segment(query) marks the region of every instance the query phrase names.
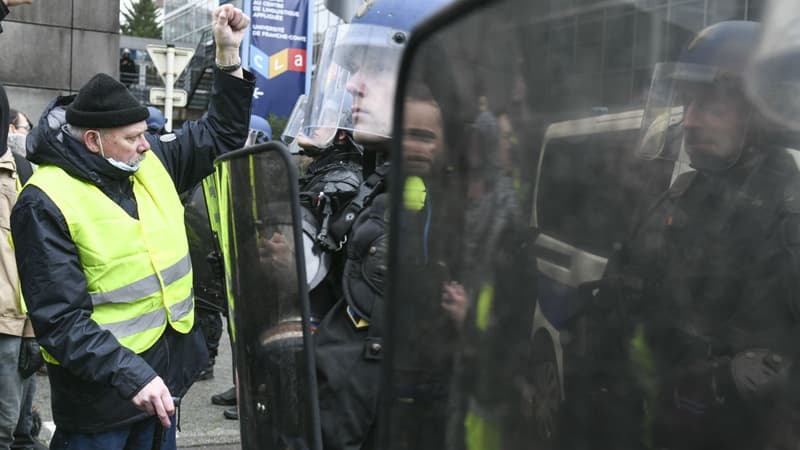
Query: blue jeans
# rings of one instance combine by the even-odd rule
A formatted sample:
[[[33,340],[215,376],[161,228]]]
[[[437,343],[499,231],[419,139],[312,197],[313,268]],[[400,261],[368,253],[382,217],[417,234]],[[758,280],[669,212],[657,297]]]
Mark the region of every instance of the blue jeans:
[[[18,364],[21,342],[21,337],[15,336],[0,334],[0,450],[5,450],[9,449],[14,439],[14,433],[19,418],[23,392],[23,381],[18,370]]]
[[[62,432],[57,427],[50,443],[50,450],[152,450],[154,442],[154,433],[156,426],[159,422],[157,417],[151,417],[128,426],[109,431],[92,434]],[[169,429],[163,430],[161,442],[161,450],[176,450],[176,438],[175,415],[170,418],[172,425]]]
[[[32,402],[35,395],[36,385],[36,374],[32,375],[23,382],[23,395],[21,403],[21,408],[19,420],[15,432],[15,438],[11,449],[29,449],[34,448],[36,440],[32,433],[33,429]]]

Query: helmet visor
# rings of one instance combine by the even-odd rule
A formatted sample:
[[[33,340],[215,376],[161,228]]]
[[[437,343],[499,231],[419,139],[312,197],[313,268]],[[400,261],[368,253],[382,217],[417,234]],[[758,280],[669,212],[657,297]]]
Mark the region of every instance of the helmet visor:
[[[675,160],[681,158],[680,152],[685,152],[695,169],[722,170],[732,166],[739,160],[744,150],[750,124],[751,106],[742,89],[740,76],[711,66],[682,63],[656,65],[640,133],[638,152],[642,158]]]
[[[674,160],[677,156],[677,152],[673,150],[675,141],[680,142],[681,134],[681,123],[683,116],[683,106],[680,95],[676,89],[675,77],[679,68],[670,63],[666,64],[661,63],[656,65],[642,121],[642,126],[640,132],[639,145],[637,149],[638,155],[644,159],[651,160],[660,158]]]
[[[307,99],[307,95],[300,95],[298,98],[281,136],[281,140],[288,146],[290,153],[295,154],[301,153],[302,151],[297,141],[298,135],[302,135],[301,131],[300,131],[304,121]]]
[[[290,115],[285,128],[281,136],[281,140],[288,145],[295,141],[304,121],[305,107],[307,100],[307,95],[300,95],[297,100],[295,105]]]
[[[396,79],[403,47],[405,43],[405,33],[387,27],[358,24],[342,24],[327,30],[322,47],[316,75],[312,85],[310,99],[307,104],[303,132],[315,146],[322,148],[330,144],[339,129],[351,131],[358,142],[389,139],[392,121],[392,108],[396,87]]]

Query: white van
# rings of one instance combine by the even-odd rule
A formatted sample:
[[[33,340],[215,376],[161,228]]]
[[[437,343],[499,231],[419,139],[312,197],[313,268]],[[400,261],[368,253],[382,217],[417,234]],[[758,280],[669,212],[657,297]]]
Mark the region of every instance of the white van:
[[[680,173],[690,170],[685,152],[681,149],[678,158],[646,160],[636,155],[643,110],[625,112],[554,123],[546,127],[537,167],[530,224],[533,235],[532,261],[536,262],[537,296],[531,334],[533,352],[526,398],[531,408],[530,413],[537,426],[539,439],[550,440],[555,436],[558,410],[564,395],[564,353],[584,344],[580,336],[572,336],[566,326],[580,310],[582,298],[578,288],[584,283],[599,280],[603,276],[609,256],[629,235],[638,209],[653,203],[659,194],[663,193]]]

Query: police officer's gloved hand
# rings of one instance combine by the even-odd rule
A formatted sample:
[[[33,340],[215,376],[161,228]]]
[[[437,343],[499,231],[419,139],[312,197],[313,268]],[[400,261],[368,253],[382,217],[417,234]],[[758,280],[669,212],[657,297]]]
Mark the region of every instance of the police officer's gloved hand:
[[[793,364],[792,359],[782,354],[766,349],[750,349],[737,353],[731,360],[731,374],[738,393],[742,399],[752,404],[772,405],[776,400],[782,400],[786,397],[785,393],[789,390],[790,371]]]
[[[672,396],[673,407],[690,415],[702,415],[717,407],[738,401],[739,397],[731,373],[730,357],[713,357],[693,360],[678,365],[667,378],[668,382],[663,387],[668,391],[663,394]]]

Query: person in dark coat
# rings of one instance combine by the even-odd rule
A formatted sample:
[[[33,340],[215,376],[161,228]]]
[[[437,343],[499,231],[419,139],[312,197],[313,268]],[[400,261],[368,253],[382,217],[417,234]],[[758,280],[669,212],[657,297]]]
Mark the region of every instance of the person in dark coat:
[[[175,449],[175,408],[208,360],[201,331],[193,326],[194,306],[182,207],[178,196],[212,172],[214,157],[244,145],[255,77],[240,68],[239,47],[250,18],[229,4],[215,10],[213,28],[217,48],[215,78],[207,117],[197,122],[187,122],[179,133],[155,136],[146,132],[147,109],[136,101],[122,84],[106,74],[97,74],[74,96],[58,97],[47,107],[29,141],[28,159],[39,167],[21,194],[11,219],[22,288],[38,338],[48,362],[55,432],[50,448],[148,449],[160,441],[160,448]],[[114,252],[127,254],[124,265]]]
[[[16,270],[13,266],[12,250],[7,243],[7,227],[3,227],[3,253],[8,257],[3,265],[4,278],[3,287],[5,293],[0,324],[0,372],[2,376],[0,399],[0,449],[9,449],[13,443],[15,430],[24,399],[24,381],[18,370],[22,336],[31,333],[30,324],[21,310],[18,298],[19,287],[16,282],[8,282],[16,279]],[[10,129],[8,125],[12,118],[10,113],[8,99],[2,83],[0,83],[0,145],[0,157],[3,161],[0,173],[4,190],[2,213],[0,217],[4,224],[8,224],[10,208],[14,200],[14,181],[17,175],[14,166],[13,157],[8,150],[7,142]],[[32,0],[1,0],[0,5],[0,23],[9,13],[9,7],[32,3]],[[4,30],[0,24],[0,34]]]

